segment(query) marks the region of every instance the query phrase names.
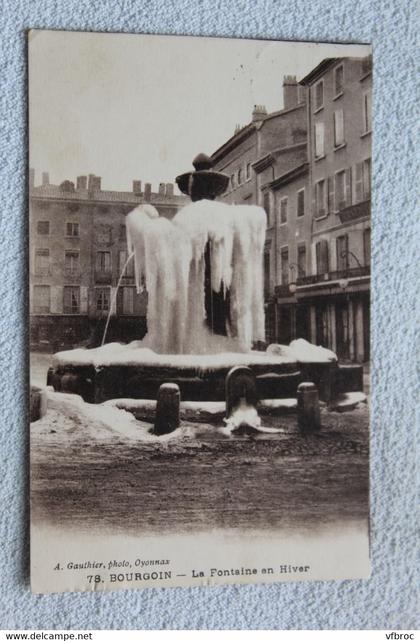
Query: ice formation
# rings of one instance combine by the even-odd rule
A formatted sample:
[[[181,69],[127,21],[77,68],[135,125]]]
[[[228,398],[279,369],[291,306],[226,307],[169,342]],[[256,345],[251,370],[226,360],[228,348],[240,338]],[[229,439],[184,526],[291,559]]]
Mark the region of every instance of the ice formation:
[[[126,216],[128,253],[134,252],[136,285],[139,292],[144,282],[148,293],[147,323],[149,332],[142,344],[158,353],[179,354],[249,351],[254,341],[264,341],[263,258],[266,223],[265,210],[256,206],[235,206],[207,200],[202,200],[183,207],[171,221],[163,217],[150,205],[141,205]],[[230,321],[226,337],[212,336],[205,322],[205,253],[208,242],[210,247],[211,287],[215,293],[230,291]]]
[[[300,338],[292,341],[289,346],[272,343],[267,348],[267,354],[271,356],[276,356],[294,359],[301,363],[325,363],[337,361],[337,356],[333,351],[323,347],[312,344],[304,339]]]

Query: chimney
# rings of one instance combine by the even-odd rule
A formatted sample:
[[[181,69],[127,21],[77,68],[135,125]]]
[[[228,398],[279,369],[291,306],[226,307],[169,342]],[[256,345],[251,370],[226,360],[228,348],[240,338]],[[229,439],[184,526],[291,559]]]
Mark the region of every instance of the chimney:
[[[234,131],[234,135],[235,135],[241,131],[242,127],[240,124],[236,124],[235,127]]]
[[[160,196],[164,196],[165,194],[165,183],[160,183],[159,186],[159,194]]]
[[[254,108],[252,114],[252,121],[255,122],[263,120],[267,114],[266,106],[262,105],[254,105]]]
[[[34,187],[35,185],[35,170],[32,168],[30,168],[29,171],[29,187],[30,189]]]
[[[76,186],[77,190],[86,190],[87,188],[87,176],[83,175],[82,176],[78,176],[76,180]]]
[[[289,109],[297,106],[298,102],[298,86],[296,76],[289,75],[285,75],[283,81],[283,97],[284,109]]]
[[[101,177],[96,176],[93,174],[89,174],[88,181],[88,190],[91,191],[100,191],[101,189]]]
[[[47,172],[42,172],[42,185],[49,185],[49,173]]]
[[[167,183],[166,186],[166,196],[170,197],[174,195],[174,187],[173,183]]]
[[[151,183],[145,183],[144,192],[144,198],[146,202],[150,202],[151,201],[151,197],[152,189]]]
[[[132,190],[135,195],[140,195],[141,193],[141,181],[139,180],[133,180],[132,183]]]

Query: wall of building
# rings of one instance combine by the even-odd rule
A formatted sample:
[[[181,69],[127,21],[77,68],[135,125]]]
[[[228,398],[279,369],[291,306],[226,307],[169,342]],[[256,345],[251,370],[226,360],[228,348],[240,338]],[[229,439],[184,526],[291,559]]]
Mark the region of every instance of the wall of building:
[[[99,177],[78,177],[76,187],[68,180],[60,186],[49,184],[48,174],[44,174],[42,186],[30,186],[30,305],[32,342],[36,344],[52,342],[56,345],[92,340],[97,343],[111,305],[113,319],[110,325],[110,333],[115,339],[140,338],[144,335],[147,306],[147,292],[136,293],[132,267],[127,270],[122,280],[118,296],[116,290],[121,271],[121,262],[127,251],[125,227],[125,216],[138,204],[151,202],[164,217],[172,218],[180,206],[190,201],[187,197],[174,195],[172,185],[161,184],[158,194],[153,192],[148,184],[142,192],[140,181],[133,181],[133,192],[103,191]],[[39,257],[48,250],[49,256]],[[69,252],[76,258],[69,259]]]
[[[311,239],[311,270],[309,276],[298,281],[296,295],[298,304],[309,308],[311,341],[331,348],[344,360],[366,361],[370,357],[370,319],[369,305],[370,279],[370,183],[371,133],[370,129],[371,109],[371,65],[369,60],[345,58],[324,62],[303,80],[307,87],[308,95],[309,165],[312,228]],[[317,198],[319,181],[324,181],[324,200]],[[317,246],[322,242],[322,253],[328,259],[317,261]],[[323,126],[323,150],[319,143],[319,125]],[[323,100],[319,100],[321,82],[323,90]]]
[[[229,204],[257,204],[257,198],[256,183],[255,174],[251,165],[257,159],[258,141],[258,130],[253,128],[244,136],[245,132],[238,132],[237,139],[232,146],[219,158],[214,163],[214,169],[227,174],[230,178],[229,186],[225,193],[219,199]]]

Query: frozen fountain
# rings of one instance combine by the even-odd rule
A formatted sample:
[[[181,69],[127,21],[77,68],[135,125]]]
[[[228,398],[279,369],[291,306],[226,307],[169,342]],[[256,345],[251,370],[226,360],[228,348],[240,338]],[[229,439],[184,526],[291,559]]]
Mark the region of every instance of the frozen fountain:
[[[312,346],[304,341],[296,341],[289,346],[271,346],[265,351],[256,351],[253,346],[265,343],[263,256],[267,216],[262,208],[254,205],[229,205],[213,200],[226,189],[230,177],[211,169],[211,160],[201,153],[193,162],[195,170],[178,176],[176,180],[180,190],[190,196],[192,202],[180,210],[172,220],[161,217],[152,205],[139,205],[126,218],[128,254],[133,256],[137,292],[145,287],[148,294],[147,323],[148,331],[144,339],[125,345],[110,343],[94,349],[77,349],[56,354],[47,381],[55,390],[78,393],[88,402],[101,403],[110,399],[156,399],[161,385],[177,385],[183,401],[225,401],[227,388],[235,390],[239,400],[247,398],[254,407],[261,399],[296,398],[298,385],[303,381],[315,381],[322,399],[328,401],[341,390],[343,375],[332,352]],[[231,369],[236,367],[238,384],[243,386],[243,392],[238,392]]]

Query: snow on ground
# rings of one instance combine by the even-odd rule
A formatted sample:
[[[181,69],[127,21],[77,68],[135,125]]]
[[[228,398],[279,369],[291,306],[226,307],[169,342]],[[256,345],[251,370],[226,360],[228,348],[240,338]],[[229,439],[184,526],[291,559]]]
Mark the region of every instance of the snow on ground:
[[[224,401],[181,401],[180,406],[180,410],[181,416],[194,414],[217,418],[225,415],[226,405]],[[119,398],[110,400],[104,402],[103,405],[115,407],[136,413],[137,412],[153,413],[156,408],[156,400],[148,399],[137,399]],[[258,409],[260,413],[289,411],[297,408],[297,398],[284,398],[280,399],[269,399],[259,400]]]
[[[348,411],[354,409],[360,403],[367,403],[367,397],[365,393],[358,391],[360,392],[348,392],[340,395],[334,402],[333,408],[337,411]]]
[[[80,435],[83,440],[87,438],[104,442],[125,440],[134,441],[160,441],[165,440],[165,436],[158,437],[149,433],[151,423],[146,423],[136,420],[132,413],[109,405],[97,405],[86,403],[79,395],[54,392],[50,387],[46,388],[48,410],[45,416],[32,424],[38,434],[48,433],[52,430],[71,430],[73,439],[78,427],[82,430]],[[56,424],[57,416],[69,418],[69,424],[64,420],[58,425]]]

